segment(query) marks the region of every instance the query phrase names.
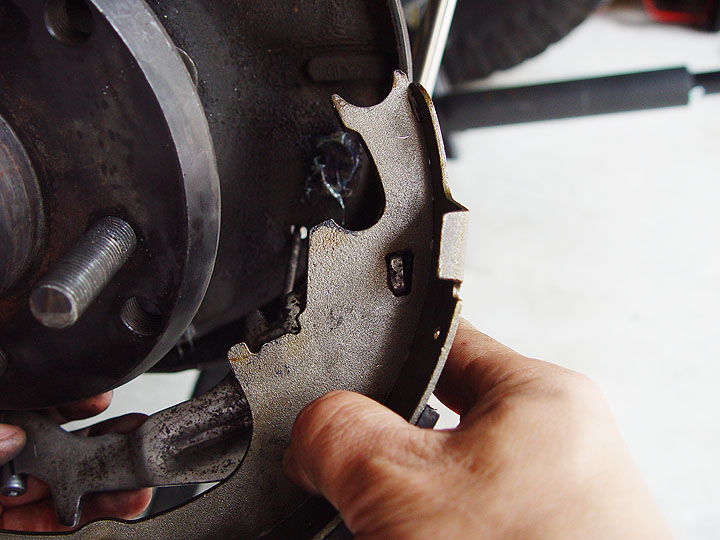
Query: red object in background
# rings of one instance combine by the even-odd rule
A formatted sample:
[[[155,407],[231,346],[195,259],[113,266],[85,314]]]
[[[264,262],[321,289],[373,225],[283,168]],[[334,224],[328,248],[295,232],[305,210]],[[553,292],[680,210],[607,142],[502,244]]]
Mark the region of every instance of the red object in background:
[[[643,4],[646,10],[654,19],[663,22],[688,25],[700,27],[711,30],[718,30],[720,26],[720,0],[643,0]]]

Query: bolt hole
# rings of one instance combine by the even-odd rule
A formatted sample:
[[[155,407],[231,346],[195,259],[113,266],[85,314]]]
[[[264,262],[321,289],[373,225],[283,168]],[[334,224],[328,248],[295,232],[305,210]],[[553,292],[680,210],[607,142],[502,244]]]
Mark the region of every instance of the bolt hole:
[[[78,44],[87,40],[93,32],[94,26],[94,19],[92,11],[85,0],[48,0],[45,9],[45,22],[48,32],[59,41],[68,44]]]
[[[153,337],[157,335],[161,332],[163,325],[163,320],[161,312],[155,303],[147,299],[140,297],[133,297],[126,301],[121,310],[121,319],[127,328],[140,337]]]

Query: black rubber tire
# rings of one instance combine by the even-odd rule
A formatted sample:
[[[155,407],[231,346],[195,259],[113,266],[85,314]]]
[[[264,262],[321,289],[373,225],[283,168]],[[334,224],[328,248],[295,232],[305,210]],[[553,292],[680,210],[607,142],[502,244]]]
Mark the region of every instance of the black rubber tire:
[[[458,0],[457,7],[443,61],[443,67],[451,82],[457,84],[483,78],[495,71],[509,68],[544,51],[548,46],[565,36],[588,16],[601,0]]]

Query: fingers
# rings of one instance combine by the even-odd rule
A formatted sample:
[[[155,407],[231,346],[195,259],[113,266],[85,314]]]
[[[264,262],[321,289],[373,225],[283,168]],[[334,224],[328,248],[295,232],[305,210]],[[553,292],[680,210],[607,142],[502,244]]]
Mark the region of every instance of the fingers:
[[[83,436],[98,436],[110,433],[129,433],[135,430],[147,420],[147,416],[140,413],[132,413],[120,417],[114,418],[75,432],[74,433]],[[27,505],[40,501],[50,496],[50,489],[44,482],[30,475],[27,480],[27,490],[24,495],[17,497],[8,497],[0,496],[0,507],[11,508]]]
[[[32,476],[28,476],[26,484],[27,486],[27,490],[25,494],[17,497],[8,497],[0,496],[0,507],[6,508],[13,508],[31,504],[42,500],[50,496],[50,489],[44,482]]]
[[[19,427],[10,425],[0,424],[0,465],[4,464],[13,459],[21,451],[25,444],[26,440],[25,432]]]
[[[549,364],[525,357],[480,332],[465,320],[461,319],[454,343],[441,376],[435,393],[442,402],[462,416],[487,395],[490,391],[517,373],[538,368]]]
[[[83,501],[82,510],[82,524],[96,519],[107,518],[131,519],[140,515],[149,506],[152,496],[152,489],[143,490],[88,495]],[[0,529],[16,531],[51,532],[71,530],[58,524],[54,506],[50,498],[46,498],[23,506],[7,508],[0,515]]]
[[[152,498],[152,489],[144,489],[142,490],[101,493],[89,495],[83,502],[82,517],[82,522],[85,523],[97,519],[110,517],[124,519],[132,519],[142,514],[149,505]]]
[[[134,431],[142,425],[147,420],[148,416],[141,413],[131,413],[122,416],[113,418],[89,427],[87,431],[88,436],[98,436],[110,433],[128,434]]]
[[[53,532],[67,529],[58,525],[53,504],[50,499],[44,499],[28,505],[15,508],[7,509],[0,514],[0,529],[14,531]]]
[[[378,491],[380,484],[392,476],[397,469],[406,470],[411,467],[424,468],[423,453],[430,450],[425,444],[423,431],[411,425],[390,410],[364,396],[347,392],[333,392],[314,402],[301,412],[293,427],[290,447],[285,455],[284,464],[286,475],[293,481],[311,493],[323,495],[341,512],[350,526],[361,507],[368,505],[367,494],[371,491]]]
[[[82,519],[84,523],[95,519],[111,517],[125,519],[131,519],[141,514],[150,504],[152,497],[152,489],[91,494],[84,499],[82,509]],[[89,427],[85,430],[88,436],[100,436],[109,433],[115,433],[124,434],[133,432],[141,426],[147,420],[148,416],[140,413],[132,413],[105,421]]]
[[[63,424],[72,421],[88,418],[99,414],[108,408],[112,400],[112,392],[107,392],[81,401],[70,405],[47,409],[45,412],[47,416],[59,424]]]
[[[58,524],[49,489],[43,482],[33,477],[28,477],[28,492],[22,496],[14,498],[0,497],[0,529],[21,530],[40,532],[68,531]],[[111,518],[132,519],[141,514],[149,505],[152,497],[152,489],[90,494],[82,500],[82,522],[86,523],[99,518]],[[110,433],[129,433],[135,430],[146,421],[147,415],[136,413],[111,419],[80,431],[85,436],[98,436]]]

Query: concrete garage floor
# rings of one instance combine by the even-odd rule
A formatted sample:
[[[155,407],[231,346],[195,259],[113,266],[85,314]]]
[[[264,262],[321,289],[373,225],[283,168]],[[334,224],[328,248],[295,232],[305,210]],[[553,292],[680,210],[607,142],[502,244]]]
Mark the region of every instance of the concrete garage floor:
[[[454,139],[459,158],[450,163],[450,176],[455,197],[472,210],[466,278],[463,288],[464,315],[484,331],[525,354],[552,361],[589,375],[603,387],[623,432],[664,514],[679,539],[720,539],[720,254],[717,240],[720,233],[720,96],[697,100],[691,107],[484,129],[464,133]],[[510,85],[685,65],[697,71],[720,69],[720,41],[717,36],[686,29],[649,24],[641,12],[618,11],[596,14],[569,37],[539,57],[491,79],[486,85]],[[195,374],[149,375],[117,391],[114,405],[103,417],[134,410],[154,412],[188,397]],[[458,420],[451,414],[444,414],[440,425],[449,427]]]
[[[487,333],[526,355],[548,360],[589,375],[603,387],[621,429],[671,527],[680,539],[720,539],[720,214],[720,95],[703,97],[687,107],[476,130],[463,133],[454,140],[459,159],[449,163],[454,196],[472,210],[465,283],[462,290],[465,317]],[[642,13],[621,11],[597,14],[566,39],[537,58],[490,81],[491,85],[500,86],[686,65],[695,70],[720,70],[720,37],[686,29],[648,24]]]

